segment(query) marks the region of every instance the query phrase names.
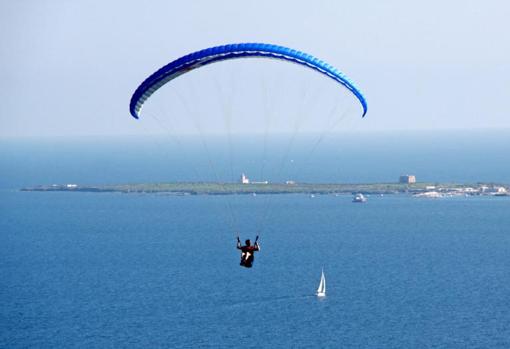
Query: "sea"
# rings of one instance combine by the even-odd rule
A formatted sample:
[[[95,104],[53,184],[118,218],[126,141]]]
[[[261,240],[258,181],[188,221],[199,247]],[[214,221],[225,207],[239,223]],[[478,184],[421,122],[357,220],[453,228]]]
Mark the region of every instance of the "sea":
[[[510,183],[510,138],[507,131],[432,131],[350,135],[313,152],[303,152],[298,140],[295,152],[284,152],[284,166],[272,174],[270,161],[261,169],[257,159],[270,152],[238,151],[235,155],[214,157],[215,143],[205,149],[186,139],[186,154],[159,140],[129,138],[0,140],[0,348],[510,348],[510,197],[462,196],[428,199],[405,195],[370,195],[364,204],[352,203],[352,195],[240,195],[212,196],[61,192],[21,192],[20,188],[42,184],[100,184],[203,180],[228,181],[244,172],[253,178],[278,181],[289,179],[306,182],[396,182],[401,174],[415,174],[419,182]],[[242,240],[259,236],[260,248],[252,269],[240,268],[236,240],[238,234]],[[323,299],[315,296],[322,270],[326,275],[327,295]]]

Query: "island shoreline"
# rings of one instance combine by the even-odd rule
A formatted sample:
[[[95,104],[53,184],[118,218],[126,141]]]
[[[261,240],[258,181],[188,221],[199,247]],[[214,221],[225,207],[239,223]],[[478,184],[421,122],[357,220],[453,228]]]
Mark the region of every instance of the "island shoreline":
[[[290,184],[280,183],[253,184],[207,182],[170,182],[168,183],[146,183],[134,184],[100,185],[58,184],[33,186],[21,188],[20,191],[37,192],[76,192],[99,193],[134,193],[184,195],[239,195],[312,194],[316,195],[361,193],[369,195],[386,194],[400,194],[404,193],[416,195],[451,195],[484,195],[507,196],[510,191],[510,185],[498,183],[479,183],[471,184],[449,183],[429,183],[421,182],[409,184],[403,183],[365,183],[357,184],[335,183],[294,183]]]

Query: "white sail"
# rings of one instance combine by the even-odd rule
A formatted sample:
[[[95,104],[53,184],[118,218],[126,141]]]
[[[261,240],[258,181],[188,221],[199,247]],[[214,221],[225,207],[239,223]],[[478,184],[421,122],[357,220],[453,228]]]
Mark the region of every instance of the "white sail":
[[[326,282],[324,272],[322,271],[320,282],[319,286],[316,293],[318,297],[322,297],[326,295]]]

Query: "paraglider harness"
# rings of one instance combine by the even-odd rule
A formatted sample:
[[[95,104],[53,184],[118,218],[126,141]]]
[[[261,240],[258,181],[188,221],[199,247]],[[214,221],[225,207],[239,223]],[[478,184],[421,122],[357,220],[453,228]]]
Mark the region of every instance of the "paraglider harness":
[[[239,249],[242,251],[241,256],[240,265],[250,269],[253,265],[254,259],[254,253],[255,251],[259,251],[260,249],[258,242],[259,236],[256,236],[256,239],[253,246],[250,245],[250,240],[246,240],[246,244],[245,246],[241,246],[241,242],[238,236],[237,239],[237,249]]]

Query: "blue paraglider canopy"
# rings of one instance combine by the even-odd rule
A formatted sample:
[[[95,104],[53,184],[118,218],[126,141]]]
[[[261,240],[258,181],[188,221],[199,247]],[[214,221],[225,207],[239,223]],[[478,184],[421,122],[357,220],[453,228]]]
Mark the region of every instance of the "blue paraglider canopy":
[[[363,117],[367,111],[367,104],[363,95],[347,77],[337,69],[325,62],[303,52],[281,46],[259,43],[240,43],[213,47],[201,50],[184,56],[166,65],[151,75],[137,88],[132,97],[130,103],[130,112],[133,117],[138,119],[144,102],[157,90],[168,82],[189,71],[212,63],[231,59],[253,57],[269,58],[293,62],[313,69],[333,79],[346,88],[357,98],[361,105],[363,110]]]

